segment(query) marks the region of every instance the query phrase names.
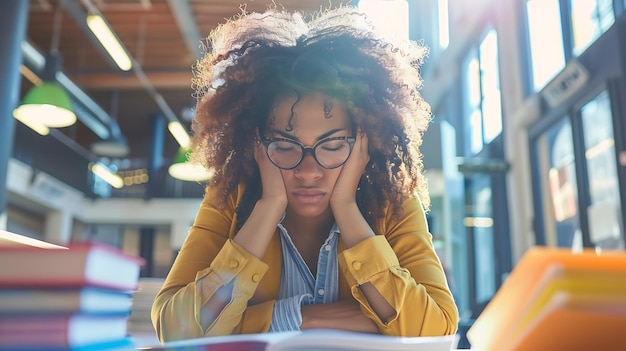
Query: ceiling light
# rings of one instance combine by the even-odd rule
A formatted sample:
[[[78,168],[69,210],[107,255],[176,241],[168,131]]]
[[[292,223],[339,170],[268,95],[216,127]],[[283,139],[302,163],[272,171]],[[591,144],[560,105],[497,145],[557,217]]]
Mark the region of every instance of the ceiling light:
[[[189,157],[192,150],[186,150],[181,148],[174,159],[174,161],[168,170],[169,174],[174,178],[185,181],[194,181],[198,182],[202,181],[206,181],[211,178],[212,172],[207,171],[201,164],[189,162]]]
[[[172,121],[168,123],[168,129],[180,146],[181,148],[185,149],[189,148],[190,142],[190,138],[188,133],[179,121]]]
[[[27,93],[22,102],[13,112],[15,118],[28,125],[34,124],[54,128],[66,127],[75,123],[77,119],[72,109],[72,103],[66,91],[55,82],[51,81],[44,81],[42,84],[33,88]]]
[[[101,157],[120,158],[127,156],[130,150],[127,141],[121,133],[120,129],[117,123],[112,123],[110,130],[109,137],[97,141],[91,144],[90,148],[92,152]],[[120,94],[119,90],[114,90],[112,95],[111,104],[111,116],[112,122],[115,122],[118,113],[119,99]]]
[[[90,163],[89,167],[92,172],[99,177],[112,186],[118,189],[124,187],[124,181],[120,176],[115,173],[111,172],[108,167],[100,163]]]
[[[69,96],[65,90],[57,83],[56,76],[61,66],[61,59],[57,49],[60,35],[61,13],[60,7],[58,7],[55,14],[53,26],[51,49],[45,60],[45,63],[40,84],[35,80],[35,86],[26,94],[21,103],[13,112],[14,117],[23,123],[37,131],[39,134],[46,135],[48,132],[47,128],[58,128],[70,126],[75,123],[77,119],[75,114],[72,109],[72,104]]]
[[[116,158],[120,158],[124,157],[128,155],[130,150],[125,138],[120,136],[118,137],[111,137],[105,140],[100,140],[95,142],[91,144],[90,149],[93,153],[99,156],[105,157]]]
[[[91,14],[87,16],[86,23],[92,32],[100,42],[110,56],[120,69],[124,71],[129,71],[132,67],[132,62],[127,52],[102,16],[98,14]]]
[[[17,116],[14,111],[14,117],[25,125],[41,135],[44,136],[49,135],[50,131],[48,127],[42,124],[37,121],[28,119],[29,118],[22,119],[18,114]]]

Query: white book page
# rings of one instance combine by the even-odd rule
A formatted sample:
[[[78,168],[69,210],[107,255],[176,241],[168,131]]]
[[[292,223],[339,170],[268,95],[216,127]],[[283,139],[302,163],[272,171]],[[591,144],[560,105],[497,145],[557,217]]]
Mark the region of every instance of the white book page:
[[[298,335],[272,344],[268,347],[268,351],[292,351],[296,350],[301,351],[314,350],[337,351],[378,351],[382,350],[389,351],[448,351],[456,348],[457,338],[455,335],[435,337],[398,337],[375,334],[351,332],[331,329],[315,329],[305,331]]]
[[[218,345],[233,344],[255,341],[267,343],[266,351],[305,351],[309,350],[342,351],[382,351],[447,351],[454,350],[459,338],[455,335],[436,337],[395,337],[364,333],[350,332],[332,329],[311,329],[313,330],[271,333],[247,334],[224,336],[206,337],[165,343],[151,347],[142,347],[143,350],[181,350],[196,346]]]

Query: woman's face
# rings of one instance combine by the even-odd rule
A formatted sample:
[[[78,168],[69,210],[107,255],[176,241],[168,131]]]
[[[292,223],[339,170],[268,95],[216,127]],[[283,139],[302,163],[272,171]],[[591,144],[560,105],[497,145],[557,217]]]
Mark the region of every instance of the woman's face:
[[[285,97],[279,100],[273,111],[273,121],[266,136],[270,138],[281,138],[296,141],[306,148],[310,148],[320,141],[335,137],[348,137],[352,135],[352,125],[346,109],[338,102],[329,99],[322,94],[303,95],[298,102],[295,95]],[[288,199],[287,213],[304,217],[314,217],[330,214],[330,196],[343,166],[330,169],[322,167],[313,156],[312,152],[305,152],[303,159],[295,168],[287,170],[281,169]],[[317,149],[318,159],[323,161],[325,149],[336,154],[334,141],[323,145]]]

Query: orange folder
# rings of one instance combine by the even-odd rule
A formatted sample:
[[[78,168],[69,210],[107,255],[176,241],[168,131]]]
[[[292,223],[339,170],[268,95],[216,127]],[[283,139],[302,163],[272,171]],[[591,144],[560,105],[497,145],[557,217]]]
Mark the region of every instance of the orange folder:
[[[626,328],[626,294],[603,296],[600,299],[583,295],[558,293],[542,313],[538,315],[523,333],[516,340],[512,340],[512,350],[520,351],[524,350],[543,351],[566,350],[570,351],[579,350],[583,351],[596,350],[618,350],[624,348],[623,336]]]
[[[574,292],[586,283],[580,283],[581,275],[594,276],[593,271],[598,279],[606,277],[601,283],[611,287],[606,291],[601,288],[595,290],[595,294],[609,293],[620,289],[620,286],[612,286],[611,281],[621,284],[626,278],[626,254],[614,251],[599,253],[593,250],[585,250],[579,253],[573,253],[570,249],[557,248],[533,247],[527,251],[467,333],[468,338],[474,350],[484,351],[523,350],[515,345],[527,346],[540,331],[530,333],[525,328],[536,326],[536,318],[547,310],[536,307],[550,299],[550,295],[541,297],[542,293],[552,284],[569,285]],[[558,324],[559,317],[572,314],[579,316],[581,312],[570,311],[570,306],[566,304],[553,310],[554,315],[547,316],[542,315],[542,329],[553,330],[557,334],[569,335],[576,332],[566,329],[564,324]],[[569,272],[570,280],[565,283],[550,283],[551,273],[560,271]],[[599,319],[605,316],[611,322],[613,317],[590,307],[584,310],[586,315],[597,315]],[[580,296],[576,295],[573,299],[580,302]],[[592,301],[597,301],[597,296],[591,295]],[[622,324],[621,331],[626,330],[626,325]],[[566,349],[560,343],[558,349]],[[600,349],[589,343],[592,349]],[[608,332],[612,332],[612,327],[607,327]],[[622,319],[618,314],[616,322]],[[525,339],[519,342],[521,334]],[[578,271],[591,273],[571,273]],[[578,320],[573,319],[572,324]]]

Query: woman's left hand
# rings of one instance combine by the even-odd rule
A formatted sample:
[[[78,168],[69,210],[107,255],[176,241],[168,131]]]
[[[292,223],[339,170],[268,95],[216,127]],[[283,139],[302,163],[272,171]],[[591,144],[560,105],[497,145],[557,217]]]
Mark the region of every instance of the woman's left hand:
[[[370,158],[368,151],[368,141],[367,136],[363,131],[359,129],[356,134],[356,141],[353,147],[351,154],[346,162],[342,167],[340,174],[333,189],[330,200],[330,204],[332,208],[338,208],[350,204],[355,203],[356,199],[356,191],[361,177]]]

